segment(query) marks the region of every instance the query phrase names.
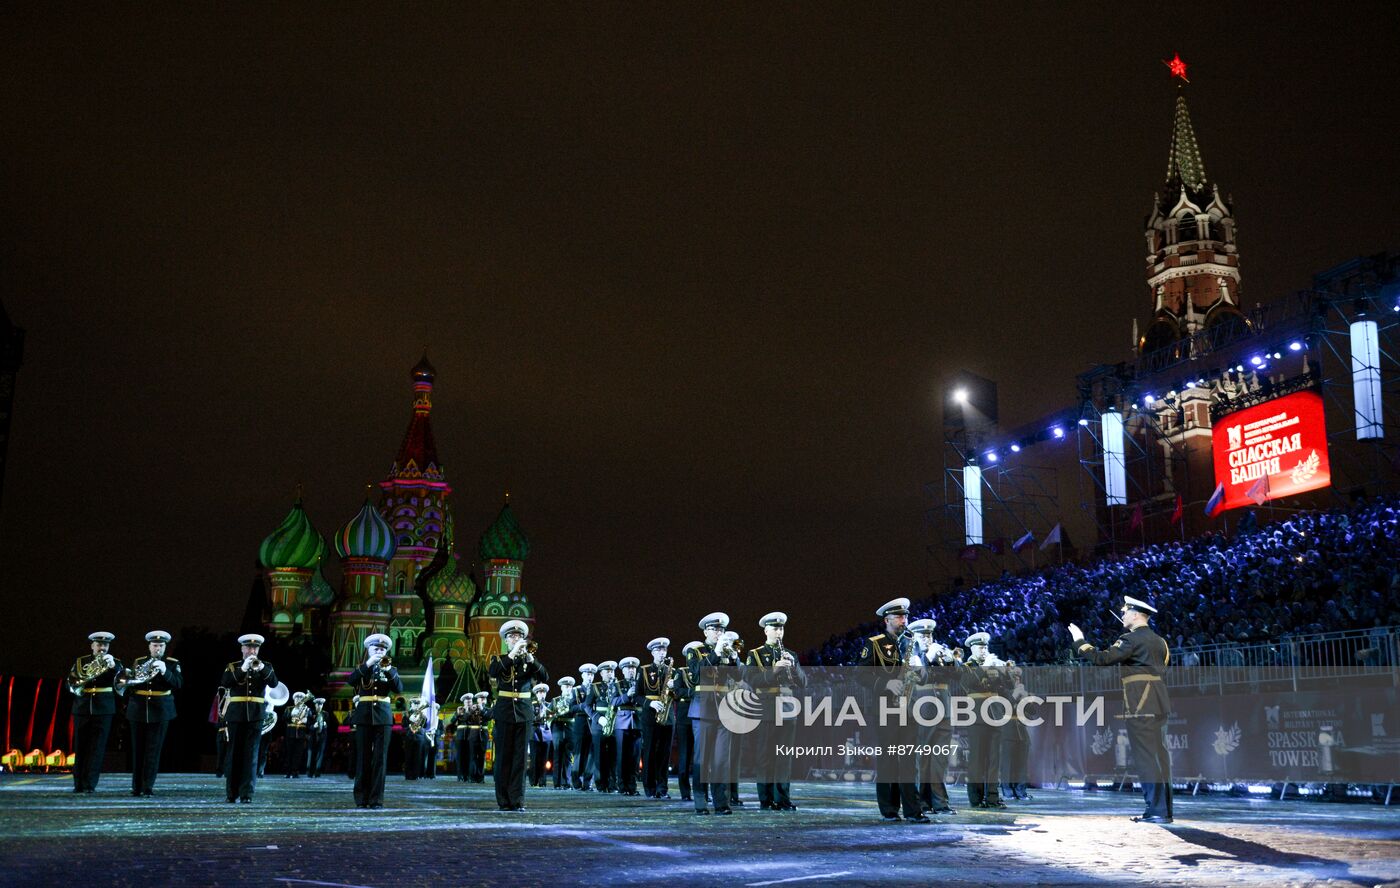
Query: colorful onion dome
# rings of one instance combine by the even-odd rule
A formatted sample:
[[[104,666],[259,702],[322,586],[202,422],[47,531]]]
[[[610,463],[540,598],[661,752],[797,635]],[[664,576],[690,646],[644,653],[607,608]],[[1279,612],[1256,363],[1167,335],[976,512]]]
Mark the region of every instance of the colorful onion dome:
[[[396,547],[393,530],[367,497],[361,510],[337,532],[334,538],[335,549],[341,558],[365,558],[388,562],[393,557]]]
[[[259,561],[264,568],[296,568],[309,570],[317,566],[325,550],[325,541],[311,524],[299,499],[275,531],[262,541],[259,550]]]
[[[299,601],[303,606],[314,607],[328,607],[335,599],[335,590],[324,577],[322,570],[318,566],[308,587],[299,594]]]
[[[435,604],[458,604],[465,605],[475,598],[477,590],[468,572],[461,570],[458,556],[454,554],[448,556],[443,566],[426,584],[427,597]]]
[[[528,539],[516,520],[507,501],[492,525],[484,532],[480,540],[480,552],[483,560],[505,559],[519,561],[525,560],[528,555],[530,547]]]

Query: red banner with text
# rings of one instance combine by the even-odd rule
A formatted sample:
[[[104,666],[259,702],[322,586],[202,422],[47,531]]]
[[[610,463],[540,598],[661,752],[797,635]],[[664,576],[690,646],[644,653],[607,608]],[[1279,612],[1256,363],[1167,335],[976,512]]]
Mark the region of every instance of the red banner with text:
[[[1328,486],[1330,478],[1323,400],[1317,392],[1304,391],[1271,400],[1227,415],[1216,423],[1213,430],[1213,452],[1216,482],[1226,488],[1222,510],[1252,505]]]

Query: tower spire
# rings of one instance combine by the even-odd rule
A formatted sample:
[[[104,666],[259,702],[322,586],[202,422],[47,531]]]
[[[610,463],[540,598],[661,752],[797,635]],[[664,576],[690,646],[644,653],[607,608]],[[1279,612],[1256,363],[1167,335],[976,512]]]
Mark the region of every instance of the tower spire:
[[[1168,161],[1167,178],[1168,191],[1174,191],[1173,186],[1185,185],[1188,189],[1198,192],[1203,190],[1207,182],[1206,174],[1184,95],[1177,95],[1174,122]]]

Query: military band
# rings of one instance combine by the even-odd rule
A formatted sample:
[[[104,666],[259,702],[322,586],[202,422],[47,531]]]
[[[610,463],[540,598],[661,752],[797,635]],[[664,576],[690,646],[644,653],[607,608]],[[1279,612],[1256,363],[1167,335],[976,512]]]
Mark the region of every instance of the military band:
[[[577,681],[573,676],[565,675],[559,679],[560,694],[550,702],[552,742],[552,779],[554,789],[566,789],[571,787],[576,779],[573,769],[573,730],[575,702],[577,698],[576,687]]]
[[[973,703],[973,720],[967,731],[968,745],[968,772],[966,780],[969,804],[972,808],[1003,809],[1007,806],[1000,799],[999,787],[1001,768],[1002,726],[994,722],[1004,713],[983,710],[985,701],[992,698],[1005,699],[1012,686],[1004,661],[990,652],[990,635],[986,632],[975,632],[964,641],[969,653],[963,665],[962,682],[964,691]]]
[[[469,782],[471,772],[467,741],[469,716],[473,706],[474,695],[470,692],[460,695],[459,704],[449,723],[449,730],[452,735],[453,756],[455,764],[456,777],[459,782]]]
[[[552,757],[553,731],[551,708],[548,701],[549,684],[541,682],[534,686],[533,720],[530,739],[530,786],[540,788],[546,786],[546,779]]]
[[[75,761],[73,775],[75,793],[95,793],[100,778],[113,718],[116,712],[117,681],[125,674],[125,666],[111,655],[110,647],[116,636],[109,632],[97,631],[89,634],[90,652],[76,659],[68,674],[67,687],[75,697],[72,708]]]
[[[315,697],[312,701],[312,711],[308,734],[307,772],[309,777],[318,778],[322,776],[322,770],[330,732],[334,729],[333,715],[328,721],[325,706],[327,700],[323,697]]]
[[[614,710],[612,699],[617,687],[615,676],[617,665],[615,661],[607,660],[598,664],[596,681],[591,684],[584,705],[588,716],[593,753],[593,782],[596,791],[606,793],[616,792],[618,788],[616,777],[616,747],[613,730]]]
[[[648,642],[647,648],[653,660],[641,668],[639,675],[640,688],[645,704],[639,711],[643,788],[647,798],[669,799],[669,772],[675,717],[675,694],[672,684],[674,673],[673,661],[668,655],[670,639],[659,637]]]
[[[867,721],[875,726],[877,740],[883,746],[913,744],[916,738],[914,719],[879,718],[878,713],[882,708],[892,710],[896,702],[909,700],[915,687],[926,680],[926,669],[917,649],[912,633],[906,632],[910,601],[906,598],[897,598],[881,606],[875,614],[884,620],[884,630],[865,639],[860,656],[872,697]],[[918,823],[933,823],[924,813],[917,793],[912,755],[881,755],[876,758],[876,795],[880,814],[887,821],[905,820]]]
[[[298,691],[293,694],[293,703],[288,712],[288,722],[283,736],[284,750],[286,758],[285,778],[299,778],[306,761],[311,717],[310,695],[306,692]]]
[[[132,796],[152,796],[168,725],[176,716],[172,692],[182,687],[182,675],[179,660],[165,655],[171,635],[163,630],[154,630],[146,634],[148,655],[136,658],[131,671],[118,681],[126,688],[128,700],[125,714],[130,727],[132,742]]]
[[[920,749],[917,763],[918,793],[923,813],[954,814],[945,784],[953,738],[950,720],[946,715],[950,712],[951,689],[959,680],[961,661],[956,652],[936,642],[933,636],[937,621],[926,617],[908,624],[925,664],[926,670],[923,682],[916,684],[911,699],[916,707],[921,699],[928,697],[937,699],[945,716],[928,725],[920,724],[918,728],[918,745]]]
[[[791,798],[791,758],[774,752],[779,745],[792,745],[796,736],[797,720],[789,718],[778,724],[778,709],[781,700],[792,698],[807,686],[807,677],[793,654],[784,648],[783,640],[788,619],[786,612],[772,612],[760,618],[759,623],[765,634],[765,644],[750,652],[745,681],[759,697],[764,712],[756,732],[754,767],[758,778],[756,790],[761,810],[791,811],[797,809]]]
[[[226,777],[226,798],[228,802],[252,803],[256,782],[256,767],[266,709],[266,692],[269,686],[278,683],[271,664],[262,661],[257,657],[265,638],[259,634],[249,633],[238,638],[242,659],[227,664],[219,683],[226,693],[223,702],[230,736]]]
[[[597,744],[595,744],[593,719],[587,701],[594,688],[599,667],[592,663],[585,663],[579,666],[579,679],[575,690],[574,701],[570,708],[573,718],[571,729],[571,737],[575,758],[572,778],[574,790],[593,791],[596,768]]]
[[[527,640],[529,628],[522,620],[510,620],[500,627],[499,634],[505,643],[506,653],[491,657],[487,673],[496,686],[496,702],[493,712],[493,773],[497,803],[502,811],[524,811],[526,748],[534,713],[533,709],[534,685],[548,682],[548,671],[535,657]]]
[[[681,801],[692,801],[695,739],[692,721],[690,717],[690,706],[694,693],[694,686],[689,666],[679,666],[668,683],[674,695],[674,733],[677,750],[677,780]],[[701,641],[691,641],[685,645],[682,651],[682,662],[687,662],[691,651],[704,645]]]
[[[700,619],[699,626],[705,637],[705,642],[689,652],[687,664],[695,683],[689,714],[695,731],[694,778],[697,783],[693,799],[696,815],[709,815],[711,803],[715,814],[732,815],[730,800],[732,734],[720,721],[719,708],[722,697],[740,678],[739,654],[730,638],[724,637],[730,618],[722,612],[713,612]]]

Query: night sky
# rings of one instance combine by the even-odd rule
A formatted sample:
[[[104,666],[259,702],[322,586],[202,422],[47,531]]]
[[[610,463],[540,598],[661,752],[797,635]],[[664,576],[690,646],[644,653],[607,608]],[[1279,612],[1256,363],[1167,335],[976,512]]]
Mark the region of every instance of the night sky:
[[[657,633],[687,642],[704,612],[724,608],[753,643],[762,612],[790,612],[788,647],[805,648],[866,618],[885,599],[927,591],[924,483],[940,473],[939,385],[962,367],[1000,382],[1004,423],[1016,424],[1073,401],[1073,374],[1127,356],[1132,317],[1148,318],[1142,223],[1165,172],[1175,86],[1162,62],[1178,51],[1190,66],[1187,93],[1208,176],[1236,200],[1246,305],[1306,286],[1312,274],[1354,256],[1400,247],[1400,176],[1396,172],[1399,5],[938,5],[916,10],[810,4],[619,6],[593,3],[530,9],[328,4],[120,6],[9,4],[0,12],[0,299],[29,336],[18,389],[0,529],[0,583],[12,633],[0,670],[55,674],[86,647],[86,632],[110,628],[128,660],[150,627],[235,629],[247,602],[258,544],[284,516],[300,483],[314,524],[328,536],[358,509],[365,484],[385,477],[411,413],[408,371],[426,348],[439,373],[433,421],[461,541],[473,544],[509,493],[534,546],[523,583],[540,616],[541,658],[559,674],[583,661],[639,654]]]

